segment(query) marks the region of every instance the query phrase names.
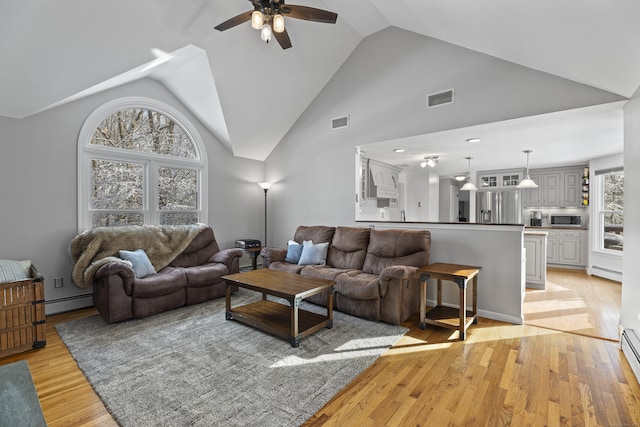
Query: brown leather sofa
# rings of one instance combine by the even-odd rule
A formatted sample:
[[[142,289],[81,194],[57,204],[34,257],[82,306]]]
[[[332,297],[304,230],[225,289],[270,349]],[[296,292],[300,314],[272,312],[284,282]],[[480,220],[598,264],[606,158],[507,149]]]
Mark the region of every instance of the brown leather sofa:
[[[232,249],[220,250],[211,227],[206,227],[195,236],[184,250],[166,266],[156,273],[136,279],[134,271],[129,265],[121,262],[110,262],[98,268],[93,276],[93,298],[95,306],[107,322],[111,323],[149,316],[154,314],[224,296],[225,292],[225,284],[220,276],[239,272],[239,260],[242,255],[241,249]]]
[[[382,230],[354,227],[298,226],[293,239],[300,244],[307,240],[316,243],[329,242],[325,265],[302,265],[285,262],[287,249],[265,248],[260,252],[265,264],[268,268],[337,281],[334,287],[334,308],[346,313],[370,320],[380,320],[394,324],[400,324],[419,310],[420,287],[418,269],[429,262],[431,238],[429,230],[408,230],[396,229]],[[310,302],[326,306],[326,295],[320,295],[309,298]]]

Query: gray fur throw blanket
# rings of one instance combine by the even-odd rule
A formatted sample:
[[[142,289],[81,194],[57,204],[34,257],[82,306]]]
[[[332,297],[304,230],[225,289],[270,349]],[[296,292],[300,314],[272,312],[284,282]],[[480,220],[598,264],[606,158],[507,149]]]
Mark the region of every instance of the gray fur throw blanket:
[[[70,244],[70,255],[74,265],[72,272],[72,279],[79,288],[87,288],[92,285],[94,275],[98,268],[111,262],[126,262],[118,257],[120,250],[132,251],[143,248],[157,272],[165,267],[183,251],[200,232],[209,226],[202,224],[195,225],[173,226],[158,226],[152,225],[112,227],[99,227],[85,231],[74,238]]]

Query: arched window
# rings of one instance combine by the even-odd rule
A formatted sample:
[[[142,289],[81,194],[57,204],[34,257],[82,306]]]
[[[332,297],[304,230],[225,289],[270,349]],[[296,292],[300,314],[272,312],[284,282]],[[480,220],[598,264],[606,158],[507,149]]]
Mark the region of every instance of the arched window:
[[[111,101],[97,108],[86,120],[81,130],[79,140],[78,218],[80,231],[94,227],[153,224],[171,225],[207,222],[206,177],[206,155],[201,139],[193,126],[179,112],[167,105],[151,99],[131,97]]]

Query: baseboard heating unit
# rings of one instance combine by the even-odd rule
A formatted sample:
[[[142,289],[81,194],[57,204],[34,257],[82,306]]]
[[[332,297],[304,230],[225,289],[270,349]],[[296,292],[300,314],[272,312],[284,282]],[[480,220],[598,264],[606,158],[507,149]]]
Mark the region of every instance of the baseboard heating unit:
[[[634,330],[626,330],[622,333],[621,344],[621,348],[629,363],[637,379],[640,381],[640,339]]]

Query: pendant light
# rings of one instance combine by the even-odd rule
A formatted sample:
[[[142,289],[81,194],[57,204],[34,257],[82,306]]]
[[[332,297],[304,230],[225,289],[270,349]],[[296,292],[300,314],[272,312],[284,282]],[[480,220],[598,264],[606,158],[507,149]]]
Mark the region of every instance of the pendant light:
[[[460,190],[465,191],[476,191],[478,190],[471,180],[470,173],[470,161],[473,157],[469,156],[465,158],[468,160],[468,173],[467,180]]]
[[[533,151],[529,149],[522,151],[527,154],[526,174],[524,179],[520,181],[516,188],[525,189],[539,188],[538,187],[538,185],[530,178],[529,173],[529,154]]]

